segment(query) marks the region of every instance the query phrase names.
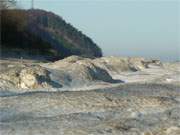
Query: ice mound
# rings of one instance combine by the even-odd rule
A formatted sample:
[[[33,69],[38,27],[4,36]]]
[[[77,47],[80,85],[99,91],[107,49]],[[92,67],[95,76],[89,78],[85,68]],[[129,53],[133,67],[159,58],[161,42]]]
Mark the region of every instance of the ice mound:
[[[145,69],[153,69],[157,67],[158,74],[159,72],[158,70],[162,71],[163,66],[161,62],[157,60],[145,60],[144,58],[132,57],[133,58],[127,57],[105,57],[93,59],[85,58],[78,56],[72,56],[67,58],[53,62],[45,63],[35,63],[37,64],[28,63],[24,64],[20,62],[15,64],[9,63],[2,63],[0,71],[0,80],[1,78],[0,87],[3,88],[15,88],[26,89],[49,88],[60,88],[61,86],[74,88],[81,87],[91,86],[99,83],[105,85],[117,83],[127,82],[146,81],[154,79],[151,75],[151,71],[149,72],[145,71]],[[161,76],[161,74],[157,77],[161,77],[164,73],[164,70]],[[148,79],[143,79],[146,77]]]
[[[142,58],[135,58],[119,57],[103,57],[101,58],[100,58],[93,60],[94,63],[100,67],[101,67],[108,71],[109,73],[113,75],[114,74],[118,74],[125,71],[132,71],[132,72],[140,70],[146,67],[144,66],[145,65],[141,62],[145,60]]]
[[[0,70],[0,77],[1,81],[0,86],[2,88],[11,88],[26,89],[30,89],[45,88],[56,87],[56,86],[50,78],[49,73],[50,75],[49,71],[42,67],[38,65],[32,65],[20,64],[20,63],[17,65],[8,65]],[[59,86],[60,88],[60,85]]]
[[[79,57],[75,56],[72,56],[65,59],[57,61],[53,63],[49,64],[46,67],[57,71],[58,70],[60,74],[58,75],[61,76],[59,79],[63,83],[65,79],[66,81],[67,79],[66,84],[74,86],[81,85],[85,85],[89,83],[98,81],[103,82],[112,83],[116,82],[120,82],[121,81],[113,80],[112,78],[108,72],[104,69],[94,63],[93,60],[86,58]],[[53,76],[57,76],[57,72],[52,75]],[[52,72],[53,74],[53,71]],[[67,82],[68,81],[70,82]]]
[[[99,66],[105,69],[110,73],[113,74],[117,74],[122,72],[131,71],[131,72],[140,71],[144,69],[149,68],[152,66],[156,66],[161,67],[163,66],[161,62],[158,60],[147,60],[143,58],[139,57],[116,57],[112,56],[110,57],[104,57],[93,60],[94,63]]]
[[[57,71],[51,76],[56,76],[58,82],[58,79],[66,85],[73,85],[71,86],[80,85],[85,85],[92,82],[96,81],[100,81],[109,83],[118,82],[122,82],[124,81],[120,79],[122,78],[117,78],[113,77],[116,76],[124,72],[132,72],[141,71],[145,69],[154,66],[162,67],[161,62],[154,60],[146,60],[143,58],[133,57],[135,58],[121,57],[105,57],[93,59],[85,58],[77,56],[72,56],[61,60],[57,61],[53,63],[49,63],[44,65],[46,67],[50,69],[51,69],[53,73],[55,69]],[[58,75],[59,73],[59,77],[57,77],[57,73]]]

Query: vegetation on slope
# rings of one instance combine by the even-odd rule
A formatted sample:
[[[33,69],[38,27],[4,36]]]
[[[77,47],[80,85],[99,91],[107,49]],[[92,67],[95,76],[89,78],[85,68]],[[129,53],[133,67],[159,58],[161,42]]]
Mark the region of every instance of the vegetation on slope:
[[[47,55],[51,56],[55,58],[63,58],[72,55],[78,55],[88,57],[101,57],[102,55],[101,49],[88,37],[79,31],[70,24],[66,23],[62,18],[52,13],[41,10],[18,10],[12,9],[14,10],[1,10],[1,37],[2,41],[1,46],[2,50],[5,48],[9,48],[22,49],[32,54],[34,53],[42,55]]]

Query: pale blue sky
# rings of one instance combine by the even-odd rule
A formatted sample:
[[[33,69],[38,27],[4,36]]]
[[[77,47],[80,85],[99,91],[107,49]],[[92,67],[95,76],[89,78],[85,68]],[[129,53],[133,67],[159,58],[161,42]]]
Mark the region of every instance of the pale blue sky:
[[[158,58],[162,60],[180,60],[180,0],[35,0],[35,8],[39,8],[54,12],[64,18],[68,22],[86,34],[90,37],[102,48],[104,55],[132,56],[140,56],[152,58]],[[19,0],[19,5],[24,8],[31,8],[30,0]]]

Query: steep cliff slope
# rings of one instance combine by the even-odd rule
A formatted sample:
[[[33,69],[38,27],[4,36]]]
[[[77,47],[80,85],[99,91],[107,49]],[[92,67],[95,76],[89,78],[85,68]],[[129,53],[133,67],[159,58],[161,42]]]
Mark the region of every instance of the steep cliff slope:
[[[102,55],[101,49],[88,37],[71,25],[64,20],[59,16],[53,13],[42,10],[1,10],[1,21],[2,41],[1,48],[9,51],[22,49],[26,52],[32,54],[36,54],[53,56],[59,58],[63,58],[72,55],[78,55],[88,57],[101,57]]]

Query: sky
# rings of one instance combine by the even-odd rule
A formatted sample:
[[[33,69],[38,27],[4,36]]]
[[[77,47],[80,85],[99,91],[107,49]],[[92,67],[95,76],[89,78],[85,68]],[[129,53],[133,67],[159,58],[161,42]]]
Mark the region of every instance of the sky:
[[[69,23],[70,23],[92,39],[96,43],[101,47],[105,56],[109,56],[113,55],[118,56],[140,56],[148,58],[159,59],[166,61],[175,61],[180,60],[180,0],[34,0],[34,8],[43,9],[54,12],[62,17]],[[31,8],[31,0],[18,0],[19,6],[22,8],[28,9]]]

